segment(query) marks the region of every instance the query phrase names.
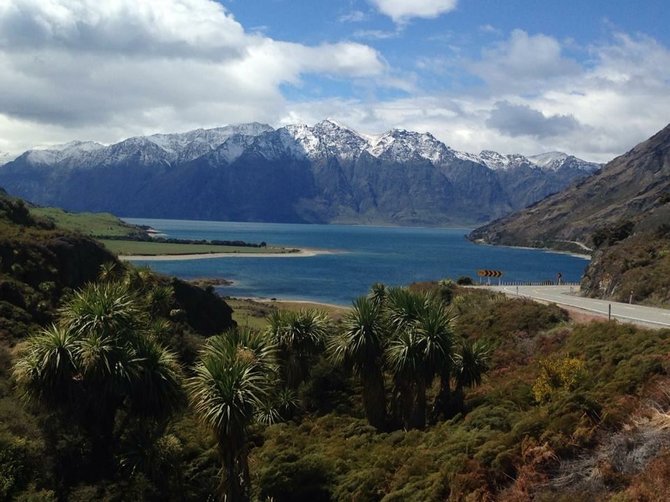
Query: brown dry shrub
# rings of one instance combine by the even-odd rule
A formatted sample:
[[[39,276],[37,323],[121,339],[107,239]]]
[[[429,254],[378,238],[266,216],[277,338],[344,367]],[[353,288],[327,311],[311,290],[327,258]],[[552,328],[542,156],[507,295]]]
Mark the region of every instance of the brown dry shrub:
[[[480,462],[470,458],[465,464],[462,470],[454,476],[450,483],[451,493],[450,491],[449,502],[493,502],[494,498],[488,479],[487,471]]]
[[[616,498],[617,500],[636,501],[645,502],[668,501],[669,495],[668,483],[670,480],[670,450],[664,449],[661,454],[651,461],[641,473],[632,478],[628,488]]]
[[[534,491],[546,484],[549,478],[549,471],[555,467],[559,461],[557,456],[551,448],[546,442],[541,444],[534,439],[530,438],[523,438],[521,447],[522,452],[520,465],[517,466],[517,473],[513,484],[500,494],[499,500],[503,500],[513,502],[519,502],[528,501],[533,499]]]

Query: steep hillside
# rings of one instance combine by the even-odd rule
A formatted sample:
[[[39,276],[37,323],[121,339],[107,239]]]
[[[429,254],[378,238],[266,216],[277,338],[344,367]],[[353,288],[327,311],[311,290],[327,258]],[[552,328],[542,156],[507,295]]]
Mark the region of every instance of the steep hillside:
[[[0,339],[15,339],[25,335],[33,328],[51,320],[64,295],[73,290],[98,279],[104,264],[113,264],[119,272],[125,268],[114,255],[93,239],[80,233],[61,229],[48,219],[33,216],[23,201],[9,196],[0,188]],[[195,332],[205,335],[212,335],[233,326],[232,311],[222,299],[215,295],[176,279],[156,278],[157,282],[169,285],[173,292],[173,309],[183,311],[184,322]]]
[[[635,230],[652,230],[656,226],[670,220],[670,125],[648,140],[638,145],[627,153],[613,160],[592,176],[519,212],[495,221],[472,232],[470,238],[496,244],[561,248],[568,241],[578,241],[590,247],[597,244],[594,239],[598,230],[627,221],[632,221]]]
[[[617,241],[604,244],[595,252],[582,280],[582,290],[587,296],[611,299],[615,301],[642,303],[657,306],[670,307],[670,224],[659,225],[654,231],[642,230]],[[670,223],[670,214],[666,220]]]
[[[371,138],[327,120],[312,126],[292,125],[276,129],[260,124],[246,124],[185,133],[131,138],[110,146],[89,142],[75,142],[45,150],[30,150],[0,168],[0,182],[12,193],[42,205],[56,206],[75,211],[103,211],[125,216],[280,222],[429,224],[482,223],[521,208],[590,174],[600,166],[555,152],[532,158],[485,151],[478,155],[455,151],[427,133],[396,130]]]

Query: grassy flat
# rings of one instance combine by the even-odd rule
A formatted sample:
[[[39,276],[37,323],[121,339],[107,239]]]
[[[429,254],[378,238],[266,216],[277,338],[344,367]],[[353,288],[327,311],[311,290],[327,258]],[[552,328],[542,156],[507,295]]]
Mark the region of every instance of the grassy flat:
[[[126,223],[110,213],[73,213],[57,208],[33,207],[29,209],[32,215],[48,219],[52,221],[59,227],[63,229],[91,236],[127,236],[138,235],[144,231],[135,226]]]
[[[121,240],[111,240],[101,239],[100,241],[111,251],[119,255],[135,255],[148,256],[171,255],[204,254],[216,253],[247,254],[258,254],[260,255],[274,253],[283,254],[293,253],[297,251],[291,248],[271,247],[224,246],[223,245],[154,242]]]
[[[239,327],[246,327],[254,329],[263,330],[267,327],[267,318],[274,310],[287,310],[296,311],[314,309],[325,311],[335,322],[340,321],[349,308],[311,302],[272,301],[231,298],[226,298],[226,302],[233,308],[233,319],[237,322]]]
[[[245,299],[226,298],[226,302],[233,310],[233,318],[238,324],[238,326],[259,330],[264,330],[267,326],[267,319],[274,310],[276,310],[276,306],[263,302],[253,300]]]

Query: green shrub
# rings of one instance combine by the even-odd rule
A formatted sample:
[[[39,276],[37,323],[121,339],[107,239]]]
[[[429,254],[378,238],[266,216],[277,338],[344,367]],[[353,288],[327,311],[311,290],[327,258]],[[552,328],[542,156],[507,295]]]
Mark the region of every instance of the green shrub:
[[[267,459],[267,463],[257,472],[257,490],[260,495],[261,499],[271,498],[279,502],[285,502],[309,500],[317,502],[322,501],[329,501],[332,497],[331,490],[334,468],[332,461],[319,454],[302,454],[302,452],[289,450]]]

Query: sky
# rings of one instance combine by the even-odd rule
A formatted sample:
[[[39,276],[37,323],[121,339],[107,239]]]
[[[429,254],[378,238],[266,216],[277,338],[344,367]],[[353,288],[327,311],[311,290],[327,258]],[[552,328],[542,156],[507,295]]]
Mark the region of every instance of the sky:
[[[329,117],[364,134],[379,134],[393,128],[429,132],[454,149],[475,153],[484,149],[528,155],[559,150],[590,161],[607,162],[670,123],[670,14],[662,0],[63,0],[0,0],[0,152],[17,154],[29,148],[87,139],[109,144],[134,135],[175,132],[255,121],[277,126],[296,123],[313,124]]]

